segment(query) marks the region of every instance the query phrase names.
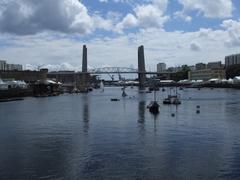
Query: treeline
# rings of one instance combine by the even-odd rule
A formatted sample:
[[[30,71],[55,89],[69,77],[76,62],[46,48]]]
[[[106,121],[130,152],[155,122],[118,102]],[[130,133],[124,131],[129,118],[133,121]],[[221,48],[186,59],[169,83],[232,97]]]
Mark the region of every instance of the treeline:
[[[236,76],[240,76],[240,65],[236,64],[238,65],[233,65],[227,68],[226,71],[226,77],[227,79],[232,78],[234,78]]]
[[[190,67],[187,65],[182,65],[182,69],[181,67],[182,70],[175,73],[171,74],[171,79],[177,82],[178,81],[186,79],[188,79],[188,72],[190,71]]]

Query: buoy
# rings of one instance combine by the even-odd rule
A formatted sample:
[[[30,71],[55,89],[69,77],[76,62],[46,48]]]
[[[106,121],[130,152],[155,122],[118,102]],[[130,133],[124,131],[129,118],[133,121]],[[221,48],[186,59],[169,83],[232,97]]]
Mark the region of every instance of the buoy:
[[[200,108],[199,104],[198,106],[197,104],[196,108]]]
[[[170,115],[173,117],[176,115],[173,113]]]
[[[197,110],[196,113],[199,114],[200,112],[200,110]]]
[[[120,101],[120,99],[114,98],[112,98],[111,101]]]

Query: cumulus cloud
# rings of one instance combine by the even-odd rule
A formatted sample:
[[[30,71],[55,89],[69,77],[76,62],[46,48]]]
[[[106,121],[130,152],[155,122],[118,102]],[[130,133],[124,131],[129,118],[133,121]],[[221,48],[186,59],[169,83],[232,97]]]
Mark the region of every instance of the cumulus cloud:
[[[126,28],[140,26],[138,27],[147,28],[153,28],[153,27],[157,28],[161,28],[165,22],[169,20],[169,17],[164,14],[167,8],[168,2],[168,0],[152,0],[149,2],[144,4],[140,4],[136,5],[133,9],[134,14],[127,14],[120,23],[118,23],[116,27],[118,32],[121,31]]]
[[[203,61],[203,62],[207,62],[213,59],[218,59],[223,61],[225,56],[239,51],[239,46],[233,46],[233,44],[226,46],[226,42],[233,42],[230,35],[238,29],[238,22],[227,20],[222,22],[222,29],[215,30],[211,29],[201,29],[195,32],[184,32],[178,31],[168,32],[161,29],[142,29],[136,33],[131,33],[127,35],[121,35],[114,37],[93,38],[87,41],[83,41],[78,37],[74,40],[70,37],[65,36],[56,38],[52,38],[52,34],[40,34],[31,36],[4,37],[5,35],[0,37],[1,43],[6,41],[12,45],[10,47],[1,49],[0,54],[0,58],[8,60],[9,63],[32,64],[43,64],[54,70],[53,66],[57,66],[57,68],[64,70],[64,68],[59,68],[58,64],[60,64],[67,62],[73,67],[81,67],[82,51],[82,45],[87,43],[88,51],[89,65],[92,67],[101,67],[107,64],[111,66],[118,66],[127,67],[131,64],[137,67],[137,49],[139,45],[143,44],[145,48],[146,67],[150,67],[154,70],[157,62],[156,60],[160,59],[168,64],[168,66],[173,66],[181,64],[192,64]],[[124,56],[122,55],[124,51]]]
[[[225,41],[225,45],[228,46],[232,47],[233,46],[240,46],[240,20],[237,21],[230,19],[228,20],[224,20],[221,25],[221,27],[223,27],[226,31],[227,33],[229,38]]]
[[[174,17],[176,18],[180,18],[187,22],[191,22],[192,21],[192,17],[185,14],[184,13],[183,11],[178,11],[174,13]]]
[[[43,0],[39,1],[31,0],[19,0],[13,1],[9,0],[1,4],[0,13],[0,31],[6,33],[10,33],[20,35],[34,34],[45,31],[56,31],[66,33],[73,33],[86,34],[92,32],[96,28],[102,28],[108,30],[110,26],[111,22],[97,15],[90,16],[87,9],[80,1],[76,0]]]
[[[178,0],[180,4],[182,4],[184,8],[182,12],[186,13],[189,11],[198,11],[198,12],[203,14],[205,17],[212,18],[225,18],[230,17],[232,16],[233,6],[232,0]]]
[[[131,14],[127,14],[121,22],[116,25],[116,31],[122,33],[122,30],[125,29],[135,27],[137,26],[139,22],[137,18],[133,15]]]
[[[32,64],[26,64],[24,67],[25,70],[38,70],[40,68],[46,68],[50,71],[80,71],[81,68],[79,67],[74,66],[71,64],[67,62],[62,62],[64,63],[56,64],[44,64],[40,65]]]
[[[190,45],[190,49],[193,51],[200,51],[201,49],[200,45],[198,43],[194,42],[193,41]]]
[[[106,3],[109,1],[107,0],[99,0],[99,2]]]

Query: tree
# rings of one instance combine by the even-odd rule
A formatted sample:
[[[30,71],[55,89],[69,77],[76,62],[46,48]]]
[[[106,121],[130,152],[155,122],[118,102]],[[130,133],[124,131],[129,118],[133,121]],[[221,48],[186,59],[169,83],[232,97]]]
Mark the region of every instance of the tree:
[[[232,78],[234,78],[236,76],[240,76],[240,65],[238,64],[234,65],[233,65],[227,68],[226,71],[226,77],[227,79]]]
[[[179,71],[175,73],[171,74],[171,79],[175,81],[180,81],[181,80],[188,79],[188,73],[190,70],[189,66],[187,65],[182,65],[181,71]]]

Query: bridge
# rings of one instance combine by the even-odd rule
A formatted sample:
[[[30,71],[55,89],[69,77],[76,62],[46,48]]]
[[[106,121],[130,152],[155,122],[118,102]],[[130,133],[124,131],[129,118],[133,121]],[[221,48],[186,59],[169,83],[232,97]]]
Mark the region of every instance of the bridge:
[[[112,74],[118,74],[120,78],[122,76],[119,74],[134,74],[132,73],[138,74],[139,86],[140,89],[144,89],[145,87],[146,78],[146,74],[160,74],[162,73],[152,72],[147,72],[145,69],[145,65],[144,48],[142,45],[138,47],[138,69],[122,67],[108,67],[98,68],[90,70],[87,69],[87,49],[86,45],[83,46],[82,65],[82,72],[84,76],[83,77],[83,88],[84,86],[86,90],[88,85],[88,84],[86,76],[88,74],[107,74],[112,78],[114,77],[109,75]],[[171,74],[169,73],[163,73],[166,75]]]
[[[150,71],[141,72],[137,69],[125,67],[104,67],[100,68],[90,69],[88,72],[91,74],[136,74],[140,73],[147,74],[170,74],[169,72],[161,73]]]

